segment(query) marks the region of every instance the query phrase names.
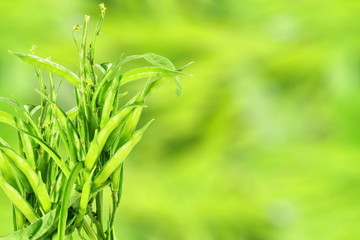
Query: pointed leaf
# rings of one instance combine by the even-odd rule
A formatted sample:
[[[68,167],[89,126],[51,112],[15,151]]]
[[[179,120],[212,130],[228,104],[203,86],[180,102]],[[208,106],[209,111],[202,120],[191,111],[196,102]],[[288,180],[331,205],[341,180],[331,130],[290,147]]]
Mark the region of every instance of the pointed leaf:
[[[166,69],[159,67],[142,67],[144,68],[139,68],[128,71],[123,74],[120,86],[124,85],[129,82],[140,79],[152,77],[167,76],[172,76],[170,77],[181,75],[186,75],[186,74],[176,71]]]
[[[150,63],[154,66],[165,68],[171,70],[176,70],[176,69],[173,63],[168,59],[162,56],[152,53],[147,53],[143,55],[144,59]]]
[[[79,86],[80,82],[80,80],[78,76],[74,73],[62,66],[54,62],[31,54],[27,54],[9,51],[11,53],[18,57],[25,62],[44,69],[49,71],[57,75],[66,80],[75,86]]]
[[[6,112],[0,110],[0,122],[5,123],[13,127],[17,126],[16,125],[15,118],[10,114]]]

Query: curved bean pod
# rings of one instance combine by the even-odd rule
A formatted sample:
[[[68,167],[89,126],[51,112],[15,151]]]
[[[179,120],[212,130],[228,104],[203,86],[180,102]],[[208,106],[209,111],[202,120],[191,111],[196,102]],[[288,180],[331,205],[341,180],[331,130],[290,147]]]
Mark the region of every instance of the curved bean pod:
[[[93,189],[95,189],[103,184],[110,176],[120,165],[131,151],[136,144],[141,140],[142,136],[145,131],[153,121],[152,119],[150,122],[149,122],[143,127],[139,130],[135,132],[133,136],[117,151],[111,159],[106,162],[104,166],[96,176],[93,183]]]
[[[85,165],[86,171],[90,173],[95,164],[95,163],[99,156],[106,142],[106,141],[111,133],[121,122],[131,111],[135,106],[129,106],[122,109],[116,114],[111,118],[109,119],[105,125],[100,131],[90,144],[90,146],[85,158]]]
[[[6,194],[11,201],[16,207],[16,208],[20,210],[23,215],[31,222],[35,221],[38,217],[34,210],[30,205],[20,194],[17,190],[8,183],[6,181],[2,175],[1,173],[0,175],[0,186],[5,194]]]
[[[70,175],[67,181],[64,189],[62,193],[62,205],[61,205],[59,221],[58,228],[58,240],[64,240],[65,238],[66,224],[68,213],[68,209],[70,202],[70,195],[76,180],[79,174],[83,168],[83,164],[84,163],[80,162],[75,165],[75,166]]]
[[[4,153],[0,150],[0,171],[2,172],[3,176],[7,182],[11,185],[16,188],[18,187],[17,184],[16,177],[15,179],[14,173],[9,161],[10,161]]]
[[[84,217],[88,207],[88,202],[90,198],[91,191],[92,177],[94,173],[95,169],[93,169],[93,170],[88,178],[85,182],[82,189],[82,192],[79,205],[79,209],[78,214],[75,221],[75,225],[78,226],[82,221]]]
[[[121,77],[118,77],[114,79],[113,78],[111,86],[105,100],[103,109],[102,110],[101,121],[100,128],[103,128],[110,116],[110,114],[113,109],[114,102]]]
[[[43,209],[46,213],[50,211],[51,207],[51,202],[50,197],[46,189],[46,187],[43,181],[42,180],[31,167],[27,161],[10,148],[2,146],[2,150],[17,168],[21,170],[26,177],[30,184],[33,190]]]
[[[21,141],[23,145],[23,150],[25,154],[26,158],[30,165],[33,170],[36,170],[35,157],[34,153],[33,148],[32,142],[30,136],[21,132],[19,133],[22,141]],[[17,122],[18,124],[18,128],[22,129],[26,131],[27,131],[27,129],[23,121],[19,119]]]

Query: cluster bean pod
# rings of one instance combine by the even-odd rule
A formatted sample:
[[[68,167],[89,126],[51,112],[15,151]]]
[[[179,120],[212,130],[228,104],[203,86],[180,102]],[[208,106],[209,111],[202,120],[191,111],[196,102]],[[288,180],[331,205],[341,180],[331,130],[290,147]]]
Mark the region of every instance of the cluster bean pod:
[[[85,159],[85,166],[88,173],[90,173],[94,166],[108,138],[111,133],[121,122],[131,111],[135,106],[129,106],[122,109],[116,114],[111,118],[109,119],[105,125],[94,138],[90,145],[90,146]]]
[[[31,167],[27,161],[12,150],[8,148],[3,148],[3,151],[14,164],[17,168],[21,170],[26,177],[30,184],[32,189],[37,197],[44,211],[45,212],[49,212],[51,208],[51,202],[50,197],[46,189],[46,187],[43,181],[42,180]]]
[[[93,184],[93,189],[95,189],[103,184],[120,165],[131,151],[136,144],[141,140],[142,136],[145,131],[153,121],[152,119],[150,122],[149,122],[143,127],[139,130],[137,130],[131,138],[114,154],[112,158],[108,160],[100,171],[95,177]]]
[[[12,202],[18,210],[20,210],[23,215],[31,222],[35,221],[38,217],[34,210],[28,202],[22,197],[20,193],[5,180],[1,173],[0,174],[0,187],[1,187],[3,191]]]

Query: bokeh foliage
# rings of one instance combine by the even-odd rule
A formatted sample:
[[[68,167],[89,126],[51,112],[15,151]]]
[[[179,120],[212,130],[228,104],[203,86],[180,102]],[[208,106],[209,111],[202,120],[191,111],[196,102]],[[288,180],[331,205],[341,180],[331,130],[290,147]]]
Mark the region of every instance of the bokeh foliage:
[[[148,52],[153,52],[169,57],[179,66],[193,60],[195,64],[187,70],[195,75],[184,80],[184,95],[177,99],[170,84],[149,98],[151,108],[144,112],[149,119],[156,115],[156,120],[143,141],[127,161],[123,200],[118,217],[118,233],[127,240],[157,239],[286,240],[359,239],[360,231],[357,225],[360,208],[358,203],[360,175],[358,166],[360,133],[358,129],[360,93],[360,41],[359,3],[355,1],[335,1],[235,0],[114,0],[105,2],[109,10],[99,43],[97,59],[117,59],[123,52],[127,55]],[[32,91],[37,85],[32,68],[24,65],[7,53],[7,49],[25,52],[34,43],[38,45],[37,55],[46,54],[70,67],[77,62],[76,50],[71,37],[72,26],[81,22],[84,13],[96,17],[98,1],[66,1],[4,0],[0,11],[0,95],[16,98],[25,103],[38,101]],[[9,202],[1,194],[0,234],[11,231]],[[72,95],[63,84],[63,99],[71,99]],[[12,132],[1,125],[1,136],[11,136]],[[62,103],[65,107],[71,100]]]

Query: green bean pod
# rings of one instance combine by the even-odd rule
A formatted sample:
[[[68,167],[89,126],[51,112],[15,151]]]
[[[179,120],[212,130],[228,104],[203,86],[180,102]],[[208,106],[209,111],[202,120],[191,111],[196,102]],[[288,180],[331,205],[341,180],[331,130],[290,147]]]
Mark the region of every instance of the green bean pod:
[[[103,151],[107,151],[106,152],[110,151],[113,147],[113,146],[118,139],[121,134],[121,132],[125,124],[127,118],[124,118],[120,124],[115,128],[109,136],[103,148]]]
[[[139,130],[135,132],[133,136],[115,153],[111,159],[106,162],[104,166],[96,176],[93,183],[93,189],[95,189],[103,184],[120,165],[128,155],[136,144],[141,140],[143,134],[152,122],[154,120],[152,120],[149,122],[143,127]]]
[[[33,190],[27,178],[23,172],[15,165],[5,153],[2,149],[7,148],[11,149],[9,145],[1,138],[0,139],[0,151],[2,155],[3,159],[6,163],[2,167],[2,168],[8,165],[7,167],[8,171],[3,172],[5,179],[7,179],[7,177],[11,177],[12,172],[13,174],[13,180],[10,180],[11,185],[15,180],[16,184],[12,186],[14,186],[14,187],[18,186],[18,190],[22,193],[23,193],[23,188],[27,193],[32,193],[34,191]],[[9,171],[9,169],[11,169],[14,171]]]
[[[116,114],[113,117],[109,119],[105,125],[99,132],[97,135],[90,144],[90,146],[85,158],[85,167],[88,173],[90,173],[94,166],[108,138],[111,133],[121,122],[131,111],[135,106],[129,106],[122,109]]]
[[[122,121],[110,135],[107,140],[103,149],[106,151],[112,150],[113,153],[115,148],[116,151],[117,149],[115,146],[119,145],[118,144],[120,139],[122,139],[121,135],[122,135],[123,130],[124,126],[130,117],[131,119],[132,117],[133,110],[131,112],[127,118]],[[144,100],[146,93],[145,95],[148,85],[147,83],[145,87],[141,92],[140,92],[135,95],[127,104],[128,105],[136,103],[139,103],[139,105],[135,107],[135,109],[140,108],[142,109],[144,106]],[[133,131],[128,137],[128,138],[132,135]],[[136,127],[137,126],[135,126],[134,131]],[[128,139],[124,140],[127,141]],[[124,143],[124,141],[121,142]]]
[[[96,102],[98,106],[104,106],[106,99],[106,97],[110,90],[112,83],[111,81],[107,81],[104,85],[104,86],[99,93],[99,95],[97,99],[97,102]]]
[[[62,196],[62,202],[60,210],[60,214],[59,218],[58,229],[57,234],[58,232],[58,240],[64,240],[65,238],[65,233],[67,225],[66,225],[68,214],[68,208],[70,204],[70,198],[73,187],[78,176],[81,171],[82,171],[83,167],[83,164],[84,163],[80,162],[76,164],[67,180],[66,184],[63,189]]]
[[[145,106],[141,105],[136,107],[135,108],[129,115],[121,132],[119,137],[118,137],[116,142],[112,145],[113,149],[111,149],[115,152],[118,148],[120,146],[129,140],[129,139],[133,134],[135,131],[141,115],[144,107]]]
[[[90,199],[91,191],[92,177],[94,173],[95,169],[93,169],[93,170],[88,178],[85,182],[82,188],[82,192],[79,205],[79,210],[75,221],[75,225],[78,226],[82,221],[87,211],[89,199]]]
[[[21,132],[19,133],[22,141],[23,148],[24,154],[25,152],[26,159],[33,170],[36,170],[35,158],[32,141],[29,135],[28,135]],[[18,120],[17,122],[18,124],[18,128],[25,130],[23,131],[28,131],[23,121],[22,120]]]
[[[36,173],[31,167],[28,162],[11,149],[7,148],[3,148],[3,151],[16,166],[17,167],[23,172],[30,184],[33,190],[43,209],[46,213],[50,211],[51,207],[51,204],[50,197],[46,189],[46,187],[44,183],[39,177]]]
[[[111,112],[113,109],[114,101],[116,97],[116,95],[120,80],[120,77],[118,77],[114,79],[113,78],[112,83],[110,89],[107,95],[106,94],[106,98],[103,109],[102,110],[101,121],[100,128],[103,128],[106,123],[110,117]]]
[[[64,179],[66,179],[62,173],[57,179],[56,184],[54,190],[54,198],[53,202],[56,203],[58,203],[61,196],[61,188],[63,185],[65,181]]]
[[[17,188],[18,187],[16,179],[12,168],[10,164],[10,161],[6,155],[0,150],[0,171],[2,172],[3,176],[7,182],[15,188]]]
[[[21,211],[24,216],[31,222],[35,221],[38,217],[34,210],[26,200],[21,196],[19,192],[18,193],[14,187],[13,187],[8,183],[6,181],[2,175],[1,173],[0,176],[0,187],[1,187],[3,191],[11,201],[16,207],[17,209]]]
[[[138,106],[131,112],[121,132],[120,136],[117,140],[113,145],[112,147],[113,147],[112,151],[116,151],[117,150],[119,145],[121,145],[127,141],[128,141],[130,137],[131,137],[135,130],[142,112],[143,108],[143,106]],[[121,186],[121,175],[120,177],[121,171],[121,166],[119,166],[113,174],[112,177],[112,182],[111,187],[112,185],[112,190],[118,192]]]

